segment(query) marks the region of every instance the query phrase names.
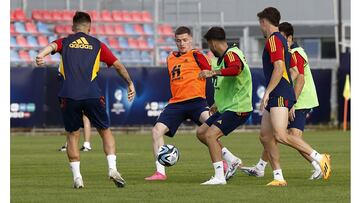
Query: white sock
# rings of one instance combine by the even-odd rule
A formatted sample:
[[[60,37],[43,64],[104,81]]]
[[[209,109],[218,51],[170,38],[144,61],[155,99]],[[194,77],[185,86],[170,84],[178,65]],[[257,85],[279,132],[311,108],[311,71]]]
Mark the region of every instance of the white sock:
[[[284,180],[283,176],[282,171],[281,169],[278,169],[273,171],[274,176],[274,180],[284,181],[282,180]]]
[[[259,162],[257,163],[256,168],[260,170],[260,171],[264,171],[267,164],[268,163],[260,158]]]
[[[86,140],[83,144],[83,146],[89,149],[91,149],[91,147],[90,142],[86,142]]]
[[[111,169],[117,170],[116,163],[116,155],[112,154],[111,155],[107,155],[107,157],[106,157],[108,162],[108,166],[110,170]]]
[[[239,158],[235,156],[225,147],[223,147],[222,150],[222,156],[228,163],[232,163],[236,161],[238,158],[239,160]]]
[[[67,147],[67,143],[66,141],[64,146],[65,146],[66,149]]]
[[[323,158],[322,155],[317,152],[318,151],[313,150],[311,154],[310,153],[310,157],[318,163],[320,164],[321,159]]]
[[[77,162],[70,162],[70,167],[73,174],[73,178],[74,180],[79,177],[82,178],[81,174],[80,173],[80,161],[75,161]]]
[[[317,171],[321,170],[320,166],[314,159],[311,163],[314,169]]]
[[[214,168],[215,172],[215,177],[221,180],[225,180],[223,165],[223,163],[224,162],[221,161],[213,163]]]
[[[157,172],[162,173],[160,174],[166,175],[165,172],[165,166],[161,165],[157,160],[155,163]]]

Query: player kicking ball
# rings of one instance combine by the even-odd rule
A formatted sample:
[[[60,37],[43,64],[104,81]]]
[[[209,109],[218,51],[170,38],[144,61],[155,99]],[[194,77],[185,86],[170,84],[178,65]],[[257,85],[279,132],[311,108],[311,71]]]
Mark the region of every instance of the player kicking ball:
[[[319,105],[315,86],[308,61],[308,57],[303,48],[299,47],[293,38],[294,32],[293,26],[289,22],[284,22],[279,25],[279,32],[287,39],[288,45],[291,49],[291,53],[292,55],[290,63],[290,71],[291,77],[294,82],[294,89],[297,100],[296,104],[291,109],[289,114],[290,116],[290,121],[288,127],[289,136],[295,136],[302,137],[306,122],[306,118],[311,110]],[[251,176],[263,177],[268,158],[268,157],[264,150],[262,156],[256,166],[252,167],[242,167],[241,170],[245,173]],[[299,151],[299,152],[314,168],[313,174],[309,178],[310,180],[321,179],[323,174],[322,173],[320,165],[313,159],[303,152]]]
[[[164,144],[164,135],[171,137],[174,137],[178,128],[185,119],[190,119],[199,126],[205,122],[209,117],[209,110],[206,98],[206,80],[197,77],[202,70],[211,70],[211,66],[208,60],[203,54],[192,47],[192,35],[191,30],[187,27],[181,26],[175,30],[175,40],[178,50],[170,53],[167,59],[167,66],[170,79],[170,85],[172,97],[170,98],[169,103],[164,109],[157,120],[152,130],[153,148],[153,152],[155,159],[156,172],[152,175],[145,178],[145,180],[152,181],[162,181],[167,179],[165,167],[156,160],[156,156],[160,147]],[[233,160],[241,164],[241,160],[232,154],[227,148],[223,147],[222,150],[225,159],[230,165],[234,165]]]
[[[214,85],[215,91],[214,96],[215,104],[209,109],[212,114],[208,120],[197,129],[197,137],[208,147],[215,172],[215,175],[209,180],[201,184],[203,185],[212,185],[227,184],[226,179],[229,179],[236,170],[239,164],[230,165],[233,171],[228,170],[226,174],[223,173],[223,168],[221,146],[218,141],[221,137],[230,133],[238,127],[246,122],[252,113],[252,80],[249,67],[241,50],[235,46],[231,47],[228,46],[224,29],[220,27],[212,27],[204,36],[213,54],[218,57],[217,66],[213,67],[213,70],[204,70],[199,73],[199,78],[204,78],[215,77]]]

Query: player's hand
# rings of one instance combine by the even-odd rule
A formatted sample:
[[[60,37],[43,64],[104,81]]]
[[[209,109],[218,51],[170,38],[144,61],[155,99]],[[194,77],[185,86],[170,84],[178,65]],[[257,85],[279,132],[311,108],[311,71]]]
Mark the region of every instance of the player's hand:
[[[213,105],[212,105],[209,110],[209,114],[210,116],[217,112],[218,110],[217,106]]]
[[[289,119],[290,121],[294,121],[295,117],[295,110],[294,106],[290,109],[289,114]]]
[[[134,98],[136,94],[135,88],[133,83],[131,82],[128,86],[128,100],[129,102],[133,101]]]
[[[36,65],[39,66],[44,66],[45,64],[45,62],[44,57],[40,56],[36,56],[35,61]]]
[[[211,77],[215,76],[214,75],[214,71],[207,70],[203,70],[199,73],[198,78],[201,79],[205,79]]]
[[[267,92],[266,91],[261,101],[260,107],[260,111],[264,111],[264,110],[266,107],[268,103],[269,97],[269,93]]]

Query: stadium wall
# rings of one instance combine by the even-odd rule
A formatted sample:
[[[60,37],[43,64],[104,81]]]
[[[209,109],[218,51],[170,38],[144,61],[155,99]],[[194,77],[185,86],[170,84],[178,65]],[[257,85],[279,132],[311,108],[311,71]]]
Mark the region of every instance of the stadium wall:
[[[164,68],[144,68],[128,68],[129,72],[133,79],[137,91],[137,95],[133,103],[129,103],[126,98],[127,90],[125,83],[117,75],[114,69],[102,68],[98,76],[98,81],[106,99],[107,109],[112,126],[129,126],[152,125],[166,104],[171,94],[169,88],[168,71]],[[11,68],[11,128],[30,128],[35,127],[40,128],[57,127],[63,127],[60,109],[58,103],[57,93],[60,87],[60,80],[58,80],[58,73],[56,68]],[[320,107],[315,108],[307,122],[311,124],[317,124],[328,123],[330,120],[330,113],[331,75],[331,69],[317,69],[312,72],[316,84]],[[254,112],[246,125],[256,125],[260,123],[261,113],[259,110],[260,102],[265,89],[265,83],[262,69],[258,68],[252,68],[253,90],[253,102]],[[207,85],[207,93],[209,106],[213,103],[213,90],[210,78]]]

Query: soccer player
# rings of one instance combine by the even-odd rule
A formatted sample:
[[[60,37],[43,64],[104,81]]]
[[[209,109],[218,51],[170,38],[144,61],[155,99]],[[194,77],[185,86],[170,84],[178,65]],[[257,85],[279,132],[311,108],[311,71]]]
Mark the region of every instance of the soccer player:
[[[36,58],[36,63],[39,67],[45,64],[44,57],[52,53],[58,52],[61,54],[60,71],[64,80],[60,91],[58,95],[65,129],[68,133],[67,140],[67,153],[73,175],[74,184],[74,188],[83,188],[84,184],[80,170],[80,156],[78,146],[80,131],[79,129],[82,124],[82,115],[85,114],[89,119],[91,123],[97,130],[102,138],[104,151],[108,162],[108,174],[110,179],[113,180],[117,187],[125,187],[125,181],[121,176],[116,167],[115,140],[109,127],[109,123],[108,116],[106,112],[105,99],[97,82],[97,75],[100,68],[100,61],[104,62],[109,66],[114,66],[117,72],[126,82],[128,86],[128,100],[131,101],[135,98],[135,89],[132,81],[125,67],[111,52],[108,47],[97,39],[89,35],[91,24],[91,19],[88,13],[82,12],[76,12],[73,18],[73,28],[74,34],[67,37],[58,39],[51,43],[40,52]]]
[[[260,140],[269,158],[270,163],[273,169],[274,180],[266,185],[273,186],[286,186],[287,184],[283,176],[280,164],[280,157],[277,143],[288,145],[309,156],[319,164],[325,179],[329,178],[331,170],[330,165],[330,156],[327,154],[321,154],[316,151],[299,136],[291,136],[287,131],[289,109],[291,109],[296,101],[296,98],[291,78],[289,76],[290,55],[286,39],[280,33],[278,27],[280,19],[280,13],[276,8],[268,7],[257,14],[259,19],[260,27],[266,39],[266,42],[262,57],[264,74],[267,85],[260,107],[260,111],[266,109],[263,114],[261,125]]]
[[[221,152],[221,145],[217,142],[221,137],[228,134],[247,121],[251,114],[253,109],[252,104],[252,80],[249,67],[241,50],[235,46],[229,47],[226,40],[226,35],[224,29],[220,27],[211,27],[204,36],[213,54],[218,58],[217,65],[211,70],[204,70],[200,72],[199,77],[204,78],[215,77],[214,87],[215,89],[214,97],[215,103],[209,110],[213,113],[205,123],[201,125],[197,131],[198,138],[208,147],[215,172],[215,175],[209,180],[201,184],[204,185],[211,185],[226,184],[230,171],[234,174],[240,163],[234,159],[235,164],[227,167],[233,169],[232,171],[228,169],[224,176]]]
[[[206,101],[206,80],[197,77],[201,70],[211,70],[210,64],[206,57],[200,52],[192,48],[192,35],[191,30],[187,27],[181,26],[175,30],[175,40],[178,50],[178,51],[171,52],[167,58],[167,66],[170,79],[171,97],[168,104],[158,118],[152,130],[153,146],[153,151],[155,159],[159,149],[164,143],[164,135],[171,137],[173,137],[181,123],[185,120],[189,118],[199,126],[206,121],[209,117],[208,105]],[[144,179],[146,180],[166,180],[167,178],[165,171],[165,167],[155,160],[156,172],[152,175]],[[241,160],[234,156],[225,146],[222,151],[226,156],[225,160],[231,164],[232,164],[231,160]]]
[[[84,114],[82,118],[83,120],[84,142],[80,150],[81,151],[87,152],[92,150],[90,142],[91,136],[91,124],[89,119],[88,119]],[[67,142],[64,143],[66,144],[62,146],[58,151],[65,152],[67,148]]]
[[[288,45],[291,49],[291,53],[292,55],[290,63],[290,71],[291,77],[295,84],[294,88],[297,102],[290,110],[290,121],[288,127],[289,134],[292,136],[297,136],[302,137],[302,136],[306,121],[306,118],[312,108],[316,107],[319,105],[315,86],[308,61],[308,58],[303,48],[299,47],[297,43],[293,41],[294,31],[293,27],[289,22],[284,22],[279,25],[279,30],[282,35],[287,39]],[[267,155],[265,151],[263,151],[263,154],[256,166],[252,167],[242,167],[241,170],[250,176],[263,177],[265,169],[268,159]],[[322,174],[321,169],[318,163],[306,154],[300,151],[299,151],[302,156],[311,163],[314,169],[313,173],[309,179],[311,180],[318,179],[322,178]]]

